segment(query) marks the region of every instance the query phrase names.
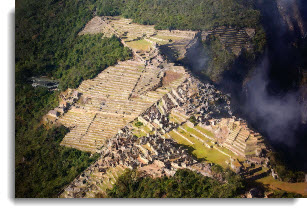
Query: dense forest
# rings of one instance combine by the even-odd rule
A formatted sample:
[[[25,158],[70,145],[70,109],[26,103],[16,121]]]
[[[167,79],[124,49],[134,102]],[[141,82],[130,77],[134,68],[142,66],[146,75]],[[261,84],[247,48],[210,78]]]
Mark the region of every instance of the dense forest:
[[[221,183],[213,178],[210,178],[189,170],[178,170],[173,177],[166,177],[153,179],[149,177],[141,177],[137,171],[127,170],[127,172],[118,179],[112,190],[108,191],[108,196],[118,198],[230,198],[239,197],[244,191],[244,183],[240,177],[229,171],[225,173],[225,183]]]
[[[119,60],[125,60],[129,59],[131,55],[131,51],[127,47],[123,47],[118,38],[114,36],[110,38],[102,38],[103,34],[98,34],[94,35],[84,35],[76,38],[74,46],[69,50],[66,59],[60,62],[59,68],[57,71],[55,77],[60,79],[60,89],[65,90],[68,88],[77,88],[82,81],[88,79],[96,77],[96,75],[109,66],[114,65]]]
[[[95,1],[65,1],[48,0],[44,1],[27,0],[23,1],[17,1],[16,16],[16,77],[17,83],[23,82],[27,77],[41,75],[45,75],[63,80],[61,84],[64,90],[68,85],[75,88],[81,79],[93,78],[100,71],[108,66],[115,64],[119,60],[126,60],[131,54],[128,49],[123,47],[120,42],[115,37],[101,39],[102,35],[89,35],[78,37],[78,34],[89,20],[93,17],[93,4]],[[76,83],[68,82],[67,78],[71,78]]]
[[[28,0],[20,0],[16,2],[16,78],[26,77],[34,75],[46,75],[51,76],[55,72],[59,62],[65,57],[72,46],[78,33],[91,18],[92,16],[91,10],[89,7],[92,1],[87,0],[83,1],[68,1],[46,0],[42,1]]]
[[[222,0],[218,1],[214,0],[178,0],[174,1],[162,0],[104,0],[102,1],[97,1],[96,7],[97,15],[112,15],[110,16],[121,15],[127,18],[132,18],[136,23],[143,24],[155,25],[156,29],[167,29],[196,30],[206,30],[221,26],[246,27],[253,27],[258,24],[260,15],[259,11],[252,9],[253,5],[253,2],[249,0]]]
[[[15,197],[31,197],[38,198],[42,197],[46,198],[54,197],[61,191],[62,187],[68,184],[81,172],[97,159],[98,154],[92,156],[90,153],[86,153],[75,149],[66,148],[59,145],[68,130],[63,126],[51,128],[47,130],[42,126],[41,126],[27,132],[22,136],[23,144],[17,143],[16,144],[16,155],[22,154],[22,160],[16,164],[16,171],[15,175],[16,179],[15,184],[16,189],[15,193]],[[20,151],[17,147],[17,145],[24,150]],[[16,136],[16,142],[20,137]]]
[[[45,128],[41,123],[41,117],[58,104],[57,92],[52,93],[45,88],[40,88],[34,89],[29,85],[21,85],[16,83],[15,112],[15,197],[52,197],[56,195],[66,183],[67,184],[82,171],[90,165],[97,157],[77,150],[63,147],[58,145],[68,130],[62,126],[58,126],[49,128]]]
[[[238,175],[229,170],[224,170],[215,164],[212,168],[213,170],[218,170],[219,174],[222,174],[223,181],[221,182],[209,177],[206,177],[190,170],[184,169],[177,170],[174,176],[170,177],[156,178],[154,179],[134,170],[128,170],[120,177],[111,190],[107,190],[107,197],[118,198],[238,198],[243,197],[247,194],[246,188],[255,187],[259,189],[259,197],[265,190],[263,185],[245,181]],[[270,196],[272,198],[298,198],[303,196],[295,193],[291,193],[280,190],[272,190]],[[98,194],[97,197],[103,197],[103,195]]]

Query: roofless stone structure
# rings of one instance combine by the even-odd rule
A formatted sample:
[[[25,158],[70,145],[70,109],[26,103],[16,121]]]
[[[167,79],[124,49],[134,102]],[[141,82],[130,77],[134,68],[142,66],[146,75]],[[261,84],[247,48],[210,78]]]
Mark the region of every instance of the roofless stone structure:
[[[211,170],[211,163],[207,162],[199,163],[186,149],[179,145],[183,142],[191,146],[200,143],[204,145],[204,149],[215,150],[224,157],[231,168],[245,177],[251,178],[253,173],[247,168],[252,162],[260,165],[254,172],[267,162],[265,151],[267,150],[261,138],[244,124],[233,116],[230,107],[230,96],[222,93],[209,83],[204,84],[194,77],[182,66],[177,66],[165,60],[160,51],[160,45],[171,44],[182,46],[183,51],[201,33],[192,31],[179,31],[155,30],[153,26],[145,26],[132,23],[132,20],[118,17],[94,17],[78,35],[101,33],[105,36],[115,35],[120,38],[122,43],[132,49],[134,56],[132,60],[121,62],[102,71],[96,78],[84,81],[76,90],[69,89],[61,94],[62,103],[51,112],[57,116],[46,115],[45,119],[53,123],[57,122],[67,126],[71,130],[64,138],[60,145],[100,154],[100,158],[63,190],[60,197],[93,197],[105,193],[107,189],[111,189],[113,185],[126,168],[139,170],[152,177],[170,176],[174,175],[177,169],[187,168],[207,176],[218,178]],[[252,30],[239,32],[244,38],[253,34]],[[225,32],[225,39],[229,33],[236,33],[228,28]],[[140,127],[136,127],[135,123],[139,121]],[[185,50],[178,54],[185,55]]]
[[[167,63],[162,57],[156,44],[151,39],[156,36],[172,36],[178,39],[193,39],[194,32],[183,32],[177,31],[170,33],[154,30],[153,26],[144,26],[131,23],[131,20],[107,17],[95,17],[85,26],[84,30],[80,32],[80,36],[89,33],[104,33],[105,36],[110,36],[114,34],[119,37],[125,46],[129,46],[134,51],[134,59],[128,61],[120,62],[116,65],[103,70],[96,78],[85,81],[74,91],[80,95],[71,98],[76,98],[67,111],[59,111],[60,115],[56,121],[64,125],[70,129],[70,132],[66,135],[61,144],[66,146],[75,148],[86,151],[95,152],[105,143],[105,141],[113,136],[122,128],[137,117],[153,104],[159,100],[162,96],[180,85],[189,75],[183,67]],[[170,82],[165,87],[162,82],[164,77],[167,72],[176,72],[180,77]],[[140,41],[140,43],[133,44],[134,41]]]

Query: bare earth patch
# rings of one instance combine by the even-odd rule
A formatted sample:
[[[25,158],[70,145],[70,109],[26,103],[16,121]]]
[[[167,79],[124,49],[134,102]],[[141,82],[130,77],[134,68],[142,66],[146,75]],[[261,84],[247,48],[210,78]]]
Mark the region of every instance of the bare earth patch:
[[[164,77],[162,82],[163,84],[163,86],[167,86],[172,82],[182,77],[182,75],[183,74],[172,71],[168,70],[170,71],[166,71],[165,73],[165,77]]]

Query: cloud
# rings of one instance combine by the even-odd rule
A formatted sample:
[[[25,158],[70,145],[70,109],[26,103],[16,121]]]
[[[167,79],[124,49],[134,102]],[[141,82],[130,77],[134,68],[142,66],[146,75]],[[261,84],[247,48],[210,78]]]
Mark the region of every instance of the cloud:
[[[279,142],[284,143],[290,146],[295,145],[295,130],[300,123],[300,109],[301,107],[298,101],[298,93],[294,92],[289,92],[281,96],[272,95],[268,93],[267,86],[269,81],[268,76],[270,65],[267,54],[266,54],[262,62],[256,69],[253,76],[247,85],[247,97],[245,107],[246,112],[250,118],[255,122],[257,122],[257,126],[263,131],[264,131],[269,139],[275,142]]]

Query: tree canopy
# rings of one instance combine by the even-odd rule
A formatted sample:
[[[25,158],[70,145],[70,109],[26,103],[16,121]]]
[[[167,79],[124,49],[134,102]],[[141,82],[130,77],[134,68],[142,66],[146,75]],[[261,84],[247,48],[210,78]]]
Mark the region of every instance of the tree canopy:
[[[232,173],[227,173],[226,177],[226,181],[222,183],[212,178],[207,177],[187,169],[183,169],[177,171],[173,177],[154,178],[140,176],[137,171],[127,170],[126,173],[120,176],[113,189],[108,191],[107,196],[117,198],[231,198],[238,197],[242,192],[244,185],[240,177]]]
[[[253,27],[257,25],[259,21],[260,15],[259,11],[253,9],[253,2],[249,0],[180,0],[171,1],[167,0],[99,0],[96,5],[97,9],[97,15],[103,16],[104,15],[110,16],[118,15],[122,15],[127,18],[131,18],[136,22],[140,24],[146,24],[155,25],[156,29],[171,29],[194,30],[206,30],[221,26],[248,27]]]

